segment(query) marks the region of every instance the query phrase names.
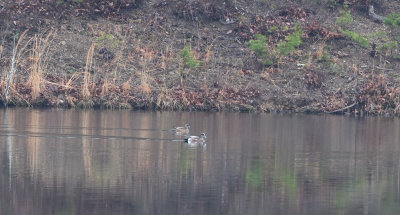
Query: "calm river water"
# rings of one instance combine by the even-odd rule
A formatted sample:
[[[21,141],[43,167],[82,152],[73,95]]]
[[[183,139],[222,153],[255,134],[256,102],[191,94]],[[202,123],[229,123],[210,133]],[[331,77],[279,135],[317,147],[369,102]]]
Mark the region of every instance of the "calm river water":
[[[161,214],[165,215],[188,214],[283,214],[325,215],[332,214],[400,214],[400,120],[396,118],[380,118],[372,117],[360,118],[326,115],[275,115],[223,113],[157,112],[9,109],[0,113],[0,214],[10,215],[107,214]],[[180,137],[169,131],[174,125],[184,125],[191,124],[191,133],[195,135],[205,132],[207,136],[207,147],[195,147],[186,145]]]

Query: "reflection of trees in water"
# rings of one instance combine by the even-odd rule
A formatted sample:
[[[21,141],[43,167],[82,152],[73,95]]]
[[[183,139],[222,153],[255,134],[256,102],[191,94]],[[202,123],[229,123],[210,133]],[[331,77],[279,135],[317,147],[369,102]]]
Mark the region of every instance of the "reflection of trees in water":
[[[104,138],[96,139],[87,137],[108,137],[124,136],[147,137],[155,133],[147,128],[159,127],[159,123],[170,124],[160,114],[117,112],[72,112],[42,111],[16,112],[10,111],[7,124],[17,131],[25,131],[41,135],[14,136],[10,137],[13,147],[13,174],[10,181],[7,156],[2,156],[0,180],[0,211],[21,214],[37,213],[46,214],[130,214],[134,212],[140,214],[216,214],[257,214],[261,213],[290,214],[320,214],[329,209],[334,209],[344,214],[364,212],[379,214],[388,214],[399,209],[399,152],[398,135],[399,123],[381,119],[350,120],[343,117],[279,117],[275,116],[253,117],[246,115],[212,115],[200,121],[201,127],[211,127],[208,137],[214,137],[208,145],[207,151],[186,147],[182,144],[162,140],[170,134],[158,133],[160,140],[155,142],[128,139]],[[55,131],[60,134],[80,134],[78,138],[58,138],[47,134]],[[56,124],[55,119],[61,120],[62,127],[52,127],[50,131],[42,130],[49,124]],[[0,152],[7,153],[7,145],[0,143]]]

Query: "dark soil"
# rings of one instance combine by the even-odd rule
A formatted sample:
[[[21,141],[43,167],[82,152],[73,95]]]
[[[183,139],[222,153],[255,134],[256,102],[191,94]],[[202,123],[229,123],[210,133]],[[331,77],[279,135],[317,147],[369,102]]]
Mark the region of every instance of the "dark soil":
[[[374,5],[376,14],[385,15],[400,12],[400,5],[397,1],[381,0],[350,0],[346,1],[326,0],[303,1],[297,0],[235,0],[155,0],[151,1],[127,0],[84,1],[70,0],[32,0],[4,1],[0,1],[0,67],[2,72],[0,101],[15,106],[49,107],[120,108],[217,111],[222,110],[276,112],[292,112],[365,113],[395,115],[400,114],[400,54],[398,45],[387,50],[376,49],[389,41],[400,41],[400,32],[397,28],[373,21],[368,15],[368,5]],[[271,65],[264,65],[247,44],[257,33],[267,37],[268,49],[273,54],[276,45],[292,33],[296,23],[303,31],[301,45],[289,54],[281,57]],[[364,47],[340,33],[341,28],[353,31],[367,38],[370,46]],[[186,46],[190,46],[192,57],[200,62],[199,66],[189,67],[179,54]],[[337,19],[344,8],[348,8],[354,20],[343,27],[338,24]],[[9,72],[12,65],[13,49],[16,50],[15,70],[6,100],[5,93]],[[18,45],[15,49],[14,38]]]

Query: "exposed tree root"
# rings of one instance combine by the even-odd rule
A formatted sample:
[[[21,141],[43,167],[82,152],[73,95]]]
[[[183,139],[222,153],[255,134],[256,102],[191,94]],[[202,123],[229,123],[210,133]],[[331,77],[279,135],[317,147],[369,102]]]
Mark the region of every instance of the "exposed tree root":
[[[353,107],[354,106],[359,102],[356,102],[352,104],[343,108],[328,112],[326,113],[335,113],[343,111]]]

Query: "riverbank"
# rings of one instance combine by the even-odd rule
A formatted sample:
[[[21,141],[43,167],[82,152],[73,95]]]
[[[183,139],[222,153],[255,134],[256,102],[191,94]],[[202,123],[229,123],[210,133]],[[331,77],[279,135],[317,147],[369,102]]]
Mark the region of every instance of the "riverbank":
[[[400,56],[397,41],[400,34],[398,28],[389,24],[380,23],[370,17],[367,8],[372,4],[376,13],[384,16],[400,12],[400,4],[387,0],[365,1],[346,1],[345,5],[338,1],[314,1],[310,3],[295,1],[220,1],[216,0],[196,1],[133,1],[109,0],[102,3],[88,0],[83,2],[75,1],[60,1],[56,3],[37,3],[29,1],[2,3],[0,12],[1,22],[0,68],[2,72],[0,102],[6,103],[5,91],[12,64],[15,70],[8,93],[7,104],[12,106],[156,109],[167,110],[290,112],[366,113],[399,115],[400,111]]]

